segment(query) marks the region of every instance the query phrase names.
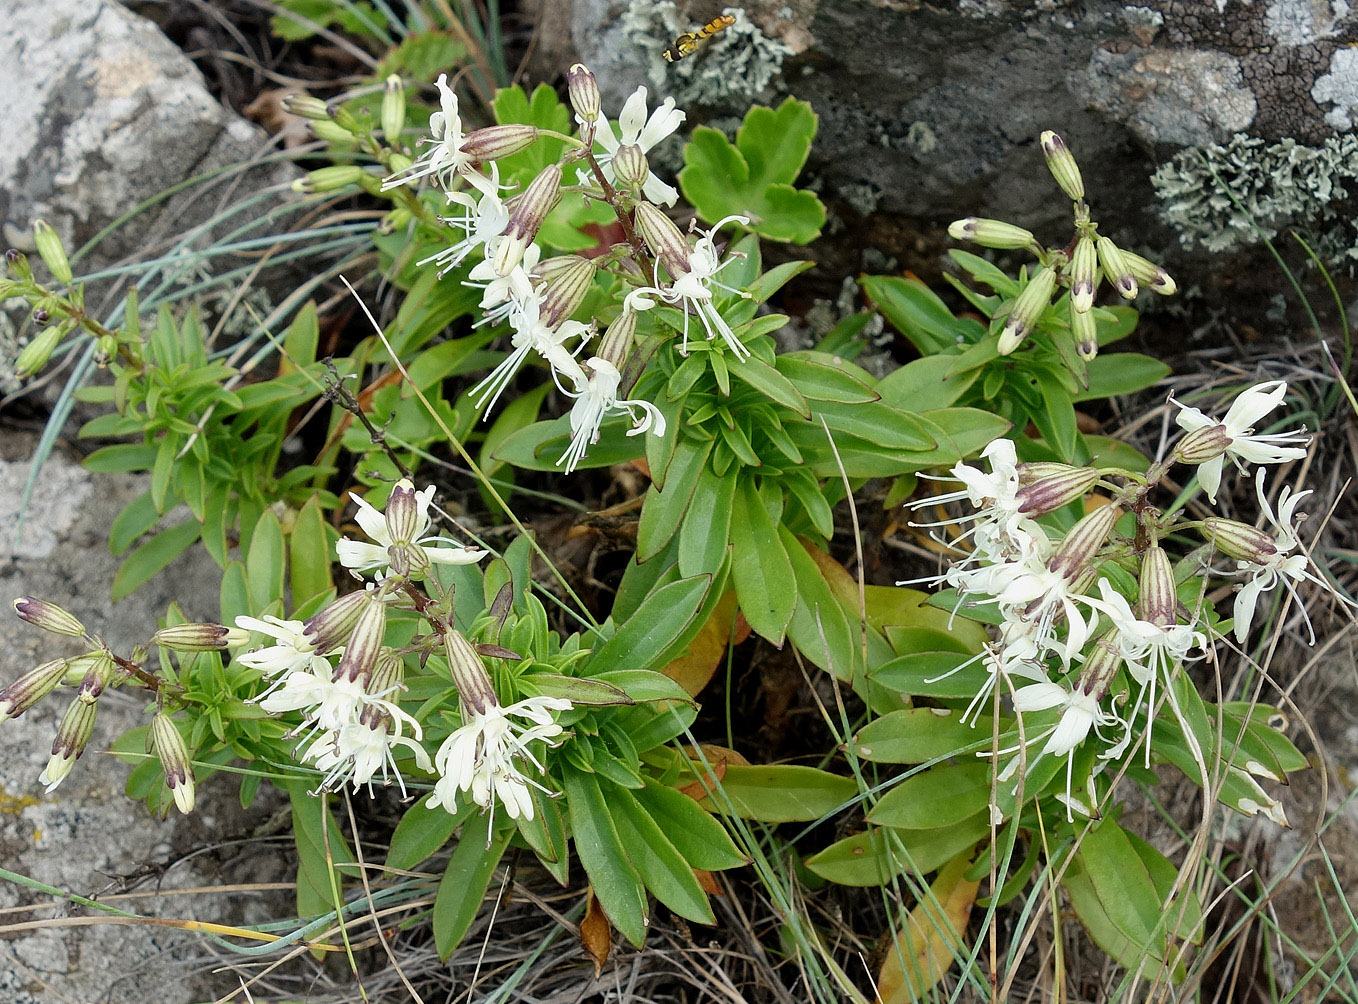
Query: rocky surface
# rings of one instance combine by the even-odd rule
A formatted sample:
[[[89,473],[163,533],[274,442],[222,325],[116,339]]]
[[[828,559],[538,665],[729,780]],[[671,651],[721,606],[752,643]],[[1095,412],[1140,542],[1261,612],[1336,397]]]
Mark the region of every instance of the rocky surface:
[[[874,237],[884,218],[897,218],[900,245],[956,216],[979,212],[1038,226],[1067,212],[1042,170],[1036,136],[1049,127],[1062,132],[1081,160],[1096,207],[1130,234],[1157,233],[1157,204],[1148,177],[1181,147],[1221,143],[1239,132],[1272,141],[1287,136],[1312,145],[1353,127],[1358,116],[1358,6],[1341,0],[1152,0],[1141,5],[1095,0],[881,0],[872,4],[836,0],[754,0],[741,6],[755,30],[787,49],[762,56],[779,64],[763,100],[788,92],[812,102],[822,121],[809,169],[820,178],[833,207],[849,222],[875,211]],[[596,70],[612,106],[639,83],[671,93],[679,82],[693,98],[719,95],[722,76],[744,69],[734,61],[750,44],[734,37],[671,68],[656,55],[675,26],[699,21],[699,5],[687,14],[665,0],[573,0],[572,37],[578,54]],[[708,106],[714,116],[735,113],[743,98]]]
[[[252,158],[268,146],[263,132],[221,106],[210,95],[197,68],[154,25],[111,0],[0,0],[0,94],[6,95],[0,115],[0,233],[7,245],[29,249],[32,221],[41,218],[53,225],[71,248],[82,245],[115,220],[186,179]],[[237,198],[294,177],[290,165],[276,165],[224,176],[210,188],[197,187],[127,221],[102,241],[85,260],[82,271],[91,271],[189,230]]]

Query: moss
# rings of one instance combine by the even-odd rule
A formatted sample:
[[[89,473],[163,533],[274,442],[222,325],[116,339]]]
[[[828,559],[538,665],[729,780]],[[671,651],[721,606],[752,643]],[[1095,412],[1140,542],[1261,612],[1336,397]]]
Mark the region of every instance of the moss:
[[[662,52],[678,35],[695,30],[697,26],[679,12],[671,0],[632,0],[622,22],[627,39],[645,54],[648,79],[661,93],[674,96],[681,107],[694,104],[716,106],[747,103],[762,93],[780,72],[784,59],[792,53],[791,47],[765,35],[739,8],[728,8],[723,12],[735,16],[735,22],[691,56],[672,64],[664,60]]]
[[[1152,180],[1161,201],[1161,217],[1179,232],[1182,243],[1221,251],[1258,242],[1261,233],[1270,238],[1288,226],[1309,232],[1308,240],[1317,254],[1332,264],[1358,262],[1358,135],[1333,136],[1317,146],[1308,146],[1288,138],[1276,143],[1238,134],[1226,144],[1187,148],[1157,170]],[[1233,203],[1232,193],[1247,213]]]

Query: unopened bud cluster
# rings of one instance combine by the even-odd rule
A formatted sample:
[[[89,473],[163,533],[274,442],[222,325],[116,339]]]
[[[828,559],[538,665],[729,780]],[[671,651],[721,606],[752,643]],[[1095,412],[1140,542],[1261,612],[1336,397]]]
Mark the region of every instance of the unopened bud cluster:
[[[1007,316],[998,340],[998,352],[1005,356],[1015,351],[1039,326],[1054,339],[1069,339],[1082,359],[1091,360],[1098,352],[1097,324],[1092,314],[1100,284],[1108,283],[1122,299],[1133,299],[1143,287],[1164,296],[1176,292],[1175,283],[1165,271],[1147,259],[1118,247],[1110,238],[1098,232],[1098,224],[1091,219],[1081,172],[1072,152],[1059,135],[1048,130],[1040,138],[1047,167],[1060,188],[1072,199],[1075,235],[1065,249],[1045,248],[1029,230],[1001,221],[976,218],[959,219],[948,228],[951,237],[997,250],[1032,250],[1039,264],[1018,294],[999,310]],[[1070,292],[1063,319],[1046,318],[1054,297],[1062,287]]]

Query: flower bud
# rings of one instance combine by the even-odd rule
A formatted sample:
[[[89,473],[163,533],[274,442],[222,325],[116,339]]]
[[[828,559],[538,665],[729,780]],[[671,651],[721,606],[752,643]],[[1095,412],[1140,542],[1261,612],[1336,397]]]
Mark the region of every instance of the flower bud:
[[[330,192],[361,183],[364,171],[356,165],[339,165],[317,169],[294,181],[291,186],[293,191],[303,194]]]
[[[319,139],[329,143],[353,145],[356,141],[356,136],[344,127],[329,119],[310,121],[310,128],[313,134]]]
[[[1027,248],[1036,243],[1036,238],[1030,231],[1002,221],[982,218],[970,217],[954,221],[948,228],[949,235],[955,240],[973,242],[989,248],[1001,250],[1015,250]]]
[[[560,256],[574,258],[574,261],[564,267],[552,269],[553,275],[543,286],[540,313],[541,322],[553,329],[570,316],[580,307],[592,286],[596,271],[596,265],[592,260],[579,256]]]
[[[16,249],[10,248],[5,253],[5,261],[10,273],[14,278],[24,282],[30,282],[32,278],[31,267],[25,255]]]
[[[552,164],[542,171],[529,185],[518,199],[494,256],[492,266],[496,275],[507,276],[522,259],[524,253],[535,237],[545,218],[554,206],[559,196],[562,174],[560,165]]]
[[[1108,237],[1098,237],[1097,242],[1097,254],[1105,276],[1124,299],[1132,299],[1137,295],[1138,289],[1136,280],[1128,266],[1123,252]]]
[[[637,232],[673,278],[678,278],[690,271],[689,259],[691,251],[687,241],[674,223],[658,208],[648,202],[641,202],[636,206],[634,217]]]
[[[380,598],[370,597],[360,613],[333,675],[333,680],[366,681],[370,678],[380,652],[386,629],[387,611],[385,603]]]
[[[420,518],[418,493],[414,490],[412,481],[402,478],[393,488],[389,496],[385,512],[385,522],[390,541],[394,544],[404,544],[412,542],[419,529]]]
[[[1099,480],[1100,472],[1092,467],[1079,468],[1065,465],[1050,465],[1063,468],[1039,478],[1026,486],[1020,487],[1016,495],[1019,512],[1027,516],[1036,517],[1050,513],[1083,497]]]
[[[151,641],[177,652],[199,652],[218,651],[248,645],[251,633],[240,628],[211,623],[187,623],[157,630]]]
[[[1072,304],[1070,315],[1070,326],[1077,352],[1081,358],[1087,361],[1094,359],[1098,352],[1097,327],[1092,312],[1082,312],[1075,310]]]
[[[282,101],[283,110],[289,114],[305,119],[317,121],[329,121],[329,114],[325,102],[313,96],[303,93],[293,93],[285,96]]]
[[[489,675],[481,658],[467,639],[453,627],[449,626],[444,634],[445,649],[451,676],[466,710],[479,716],[499,704]]]
[[[1118,515],[1116,507],[1112,505],[1101,505],[1078,521],[1065,536],[1047,565],[1050,571],[1072,581],[1088,570],[1095,557],[1105,542],[1115,523]]]
[[[592,126],[598,119],[601,113],[601,94],[594,74],[582,64],[576,63],[570,67],[567,76],[569,101],[575,113],[576,121],[583,126]]]
[[[303,632],[312,643],[316,651],[322,654],[332,652],[347,640],[359,617],[372,597],[366,590],[356,590],[332,601],[305,622]]]
[[[77,700],[93,703],[99,699],[110,682],[117,667],[112,658],[105,654],[99,654],[89,665],[77,691]]]
[[[51,226],[44,221],[40,220],[34,223],[34,238],[39,255],[53,276],[62,283],[68,286],[73,282],[73,273],[59,236]]]
[[[1116,633],[1108,630],[1095,641],[1092,651],[1088,656],[1076,685],[1078,689],[1100,702],[1105,696],[1113,679],[1123,660],[1116,644]]]
[[[1053,131],[1046,131],[1041,134],[1040,140],[1048,169],[1059,186],[1074,201],[1079,201],[1084,198],[1085,191],[1080,171],[1075,159],[1061,136]]]
[[[14,364],[15,374],[22,380],[34,375],[45,367],[65,333],[71,329],[63,325],[53,325],[40,330],[34,338],[20,352]]]
[[[61,682],[66,685],[74,687],[80,685],[89,669],[97,661],[105,657],[105,653],[100,650],[75,657],[67,660],[67,669]]]
[[[368,693],[375,698],[381,698],[397,690],[404,689],[404,660],[390,648],[383,648],[375,664],[368,687]]]
[[[612,364],[621,373],[631,352],[635,339],[637,327],[637,312],[625,308],[606,330],[598,351],[598,356]]]
[[[507,124],[479,128],[467,134],[459,148],[475,162],[485,162],[513,155],[531,146],[538,138],[538,127],[526,124]]]
[[[999,355],[1008,355],[1015,351],[1033,328],[1050,302],[1056,284],[1056,272],[1052,266],[1046,266],[1035,275],[1012,302],[1009,316],[999,337],[998,349]]]
[[[414,163],[410,157],[399,153],[391,153],[388,158],[386,166],[390,173],[387,180],[390,188],[401,185],[403,181],[390,182],[392,178],[407,171]]]
[[[1174,573],[1166,552],[1158,546],[1152,546],[1143,553],[1140,571],[1138,605],[1140,618],[1159,627],[1172,627],[1178,622],[1178,596]]]
[[[334,100],[326,104],[327,114],[330,120],[350,134],[355,135],[364,129],[356,115],[342,103],[338,100]],[[365,117],[371,114],[364,109]]]
[[[1169,274],[1159,266],[1145,258],[1123,249],[1121,253],[1125,263],[1139,284],[1161,295],[1172,295],[1177,289],[1177,285]]]
[[[195,783],[191,759],[186,744],[172,719],[164,713],[159,713],[152,720],[150,731],[154,752],[161,762],[166,783],[180,812],[186,815],[193,809],[195,798]]]
[[[649,166],[644,152],[638,144],[627,144],[619,147],[614,156],[611,163],[615,178],[620,187],[634,191],[641,189],[649,174]]]
[[[85,633],[85,628],[73,615],[57,605],[28,596],[21,596],[12,603],[18,616],[25,621],[51,633],[71,637],[82,637]]]
[[[1187,433],[1175,444],[1171,456],[1176,461],[1194,465],[1200,465],[1221,456],[1231,445],[1233,441],[1229,431],[1224,424],[1218,424],[1200,427]]]
[[[0,691],[0,722],[18,717],[54,690],[66,674],[69,664],[66,659],[58,659],[41,665],[25,674]]]
[[[38,779],[48,793],[54,790],[69,774],[75,761],[82,755],[91,736],[97,710],[97,703],[75,700],[68,707],[63,717],[51,749],[51,758]]]
[[[397,142],[404,127],[406,112],[406,105],[403,82],[398,74],[391,74],[385,79],[383,95],[380,111],[380,122],[385,140],[389,144]]]
[[[1082,236],[1077,242],[1072,258],[1071,267],[1071,305],[1076,312],[1083,313],[1088,312],[1093,306],[1097,282],[1097,254],[1094,240],[1087,236]]]
[[[1276,539],[1266,532],[1250,525],[1219,517],[1209,517],[1203,521],[1204,534],[1216,547],[1229,557],[1257,564],[1264,564],[1279,553]]]

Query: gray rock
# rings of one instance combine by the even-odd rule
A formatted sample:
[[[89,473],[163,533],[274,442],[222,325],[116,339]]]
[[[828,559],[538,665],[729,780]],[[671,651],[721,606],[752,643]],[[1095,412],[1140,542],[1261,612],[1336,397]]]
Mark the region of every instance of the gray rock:
[[[215,816],[217,837],[247,835],[253,823],[243,819],[232,782],[222,774],[202,785],[196,816],[155,819],[123,794],[129,767],[103,751],[124,731],[144,723],[145,702],[130,694],[108,693],[101,701],[93,741],[64,783],[48,795],[38,782],[65,702],[59,691],[19,718],[0,725],[0,858],[5,868],[42,883],[86,896],[125,886],[122,876],[150,875],[149,896],[115,904],[143,915],[232,922],[243,905],[223,895],[172,895],[173,890],[220,885],[224,878],[205,869],[208,858],[174,864],[185,850],[204,843],[205,816]],[[9,604],[20,595],[35,595],[61,604],[122,654],[150,635],[168,603],[177,600],[192,617],[214,618],[220,572],[200,548],[193,548],[150,584],[116,605],[109,601],[109,586],[120,559],[110,554],[105,543],[108,520],[127,502],[146,489],[144,478],[91,476],[58,453],[45,465],[17,543],[12,519],[0,528],[0,679],[5,684],[43,660],[80,653],[78,642],[45,633],[14,618]],[[167,928],[101,924],[25,930],[0,941],[0,999],[9,1004],[55,1004],[69,1002],[181,1004],[202,998],[190,977],[191,957],[198,952],[196,935]],[[0,448],[0,512],[17,512],[35,436],[6,435]],[[17,884],[0,882],[0,908],[41,904],[42,908],[2,918],[7,924],[95,914]],[[244,882],[282,878],[286,861],[257,855]],[[270,901],[274,917],[290,912],[286,901]]]
[[[1149,175],[1180,147],[1223,142],[1239,132],[1272,141],[1288,135],[1314,145],[1351,126],[1358,115],[1358,63],[1350,47],[1358,38],[1358,15],[1346,0],[1232,0],[1152,0],[1138,5],[1102,0],[877,0],[753,0],[742,5],[750,23],[790,51],[761,99],[768,103],[786,91],[810,101],[820,116],[820,130],[808,169],[822,180],[824,194],[854,217],[870,192],[874,212],[898,219],[903,237],[893,254],[907,250],[917,234],[958,215],[977,213],[1039,227],[1067,212],[1043,172],[1036,137],[1049,127],[1062,133],[1080,159],[1098,216],[1144,241],[1159,228]],[[640,83],[660,89],[652,51],[673,28],[670,5],[649,0],[573,0],[573,40],[613,105]],[[721,74],[725,54],[714,47],[691,57],[694,68],[672,78],[667,94],[704,73]],[[655,38],[648,43],[636,30],[650,10]],[[712,115],[744,111],[733,102],[711,104]]]
[[[264,133],[215,102],[194,65],[153,24],[109,0],[0,0],[0,93],[8,96],[0,109],[0,213],[6,243],[27,250],[31,244],[31,224],[40,217],[51,224],[71,248],[80,246],[117,218],[189,177],[250,159],[268,144]],[[212,190],[194,189],[130,220],[105,239],[84,262],[85,272],[147,248],[155,239],[176,235],[210,218],[225,202],[295,176],[290,165],[275,165],[223,180]]]

